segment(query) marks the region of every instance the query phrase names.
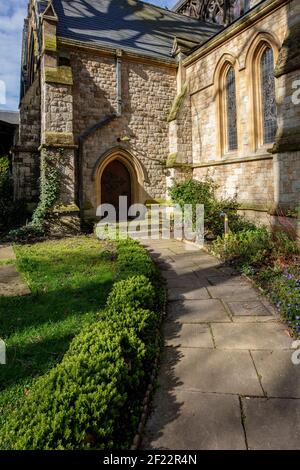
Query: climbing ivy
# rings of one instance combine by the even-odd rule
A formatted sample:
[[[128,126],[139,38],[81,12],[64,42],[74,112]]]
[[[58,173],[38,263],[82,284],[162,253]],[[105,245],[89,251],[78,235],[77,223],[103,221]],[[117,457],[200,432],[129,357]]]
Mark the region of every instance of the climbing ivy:
[[[64,149],[58,149],[57,152],[48,152],[47,150],[43,149],[41,153],[41,166],[40,189],[40,200],[38,205],[33,214],[32,221],[33,225],[42,227],[48,212],[59,198],[61,182],[61,172],[60,168],[63,158]]]
[[[34,212],[30,223],[16,230],[10,231],[10,237],[14,239],[22,239],[45,235],[45,224],[50,210],[59,199],[60,195],[61,182],[62,178],[62,168],[66,162],[65,161],[64,149],[59,148],[51,151],[42,148],[41,155],[41,159],[40,194],[40,199],[37,207]]]

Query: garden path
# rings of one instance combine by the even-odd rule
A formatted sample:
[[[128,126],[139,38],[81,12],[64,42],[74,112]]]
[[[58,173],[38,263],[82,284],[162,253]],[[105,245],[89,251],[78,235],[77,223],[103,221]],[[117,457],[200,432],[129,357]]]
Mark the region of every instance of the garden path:
[[[21,296],[26,295],[30,293],[29,287],[25,284],[17,270],[14,262],[16,258],[14,251],[11,245],[0,245],[0,296]]]
[[[300,435],[300,366],[292,363],[292,340],[274,308],[252,285],[249,281],[221,263],[204,251],[174,240],[153,240],[145,245],[161,268],[168,287],[168,299],[167,316],[164,323],[165,342],[158,379],[159,385],[154,397],[153,409],[146,426],[143,441],[143,449],[193,450],[212,449],[299,449]]]

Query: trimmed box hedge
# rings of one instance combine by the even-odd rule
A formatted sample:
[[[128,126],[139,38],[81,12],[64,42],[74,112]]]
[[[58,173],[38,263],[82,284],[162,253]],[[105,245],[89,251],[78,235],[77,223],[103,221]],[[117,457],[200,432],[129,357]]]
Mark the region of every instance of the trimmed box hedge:
[[[72,342],[61,363],[36,381],[35,385],[18,409],[14,411],[0,432],[0,448],[5,449],[29,450],[78,449],[120,449],[128,448],[138,425],[142,402],[154,358],[158,351],[157,333],[163,296],[156,268],[148,253],[135,241],[119,241],[117,263],[119,280],[114,285],[100,320],[85,328]]]

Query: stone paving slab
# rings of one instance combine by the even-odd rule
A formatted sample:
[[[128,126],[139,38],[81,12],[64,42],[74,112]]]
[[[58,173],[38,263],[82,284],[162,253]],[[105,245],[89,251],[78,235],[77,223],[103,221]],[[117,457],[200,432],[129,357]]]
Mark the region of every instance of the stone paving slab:
[[[176,387],[187,390],[194,390],[204,392],[209,392],[259,396],[263,396],[263,391],[260,385],[254,365],[250,355],[248,351],[223,351],[212,349],[188,348],[165,348],[167,349],[163,357],[159,377],[159,384],[164,388]]]
[[[240,286],[249,286],[249,282],[244,279],[243,278],[238,276],[233,276],[218,275],[214,276],[209,276],[208,279],[209,283],[213,286],[224,285],[235,286],[236,289]]]
[[[171,302],[168,306],[168,321],[178,321],[182,323],[187,323],[230,322],[230,319],[221,301],[214,299],[208,299],[204,300],[187,300],[175,302]]]
[[[216,298],[221,299],[228,301],[228,300],[233,301],[245,301],[256,300],[258,299],[258,295],[257,291],[253,288],[247,285],[244,285],[237,287],[233,285],[220,284],[222,285],[208,287],[209,292],[212,298]]]
[[[203,288],[191,288],[188,287],[184,288],[172,288],[168,289],[168,301],[189,300],[197,300],[210,299],[207,289]]]
[[[175,278],[169,278],[168,281],[168,287],[171,288],[186,288],[184,287],[190,288],[191,291],[195,286],[195,288],[200,287],[204,287],[209,284],[204,282],[206,281],[201,281],[196,275],[192,273],[193,274],[188,274],[180,276],[178,276]]]
[[[256,289],[233,269],[224,265],[205,252],[186,253],[177,242],[170,241],[160,246],[159,241],[152,246],[153,253],[161,252],[159,260],[161,266],[168,266],[164,274],[169,286],[169,298],[188,297],[195,300],[168,301],[168,313],[164,326],[166,344],[162,357],[159,375],[159,387],[155,395],[153,412],[147,424],[144,447],[164,449],[245,449],[248,443],[250,449],[300,449],[300,366],[292,365],[291,358],[293,352],[290,348],[293,340],[287,335],[287,327],[279,321],[278,313]],[[199,278],[199,284],[185,283],[184,279],[190,279]],[[213,298],[200,299],[204,291]],[[241,427],[244,419],[245,430]],[[243,412],[239,406],[243,403]],[[168,255],[168,260],[162,261]]]
[[[239,400],[237,396],[212,394],[201,394],[194,392],[176,390],[162,396],[158,392],[154,401],[154,411],[149,419],[143,445],[144,449],[193,450],[210,450],[245,449],[245,445],[241,420]]]
[[[0,296],[10,297],[11,296],[21,296],[26,295],[31,293],[27,285],[23,281],[20,276],[15,266],[16,265],[6,265],[4,266],[0,266]]]
[[[286,351],[280,351],[252,351],[252,355],[258,372],[261,378],[262,385],[268,397],[277,397],[300,398],[300,365],[294,365],[291,359],[293,351],[292,350]],[[299,449],[300,447],[300,440],[299,442]]]
[[[209,326],[204,324],[183,324],[171,322],[166,322],[163,329],[165,341],[165,343],[167,346],[195,348],[214,348],[213,341]]]
[[[256,350],[267,350],[290,349],[292,342],[291,338],[287,335],[285,327],[281,324],[276,322],[277,323],[234,323],[221,325],[212,323],[212,329],[215,342],[217,348],[222,349],[241,350],[239,349]]]
[[[230,310],[234,316],[270,316],[270,313],[268,309],[264,306],[262,302],[258,301],[240,301],[238,302],[227,302],[227,304]]]
[[[249,449],[256,450],[299,450],[300,446],[300,400],[286,399],[268,399],[253,398],[242,400],[245,417],[245,427]]]
[[[10,245],[0,245],[0,261],[16,260],[16,256],[12,246]]]

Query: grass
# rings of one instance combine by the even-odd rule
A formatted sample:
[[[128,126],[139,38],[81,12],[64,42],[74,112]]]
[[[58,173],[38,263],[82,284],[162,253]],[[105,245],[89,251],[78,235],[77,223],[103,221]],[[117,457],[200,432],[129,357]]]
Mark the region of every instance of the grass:
[[[56,241],[49,241],[31,245],[15,246],[18,270],[31,289],[32,295],[21,297],[0,298],[0,337],[5,340],[7,348],[7,365],[0,367],[0,427],[7,415],[30,390],[34,380],[49,370],[60,361],[73,337],[86,325],[94,321],[105,304],[114,279],[114,258],[111,247],[89,237],[77,237]]]

